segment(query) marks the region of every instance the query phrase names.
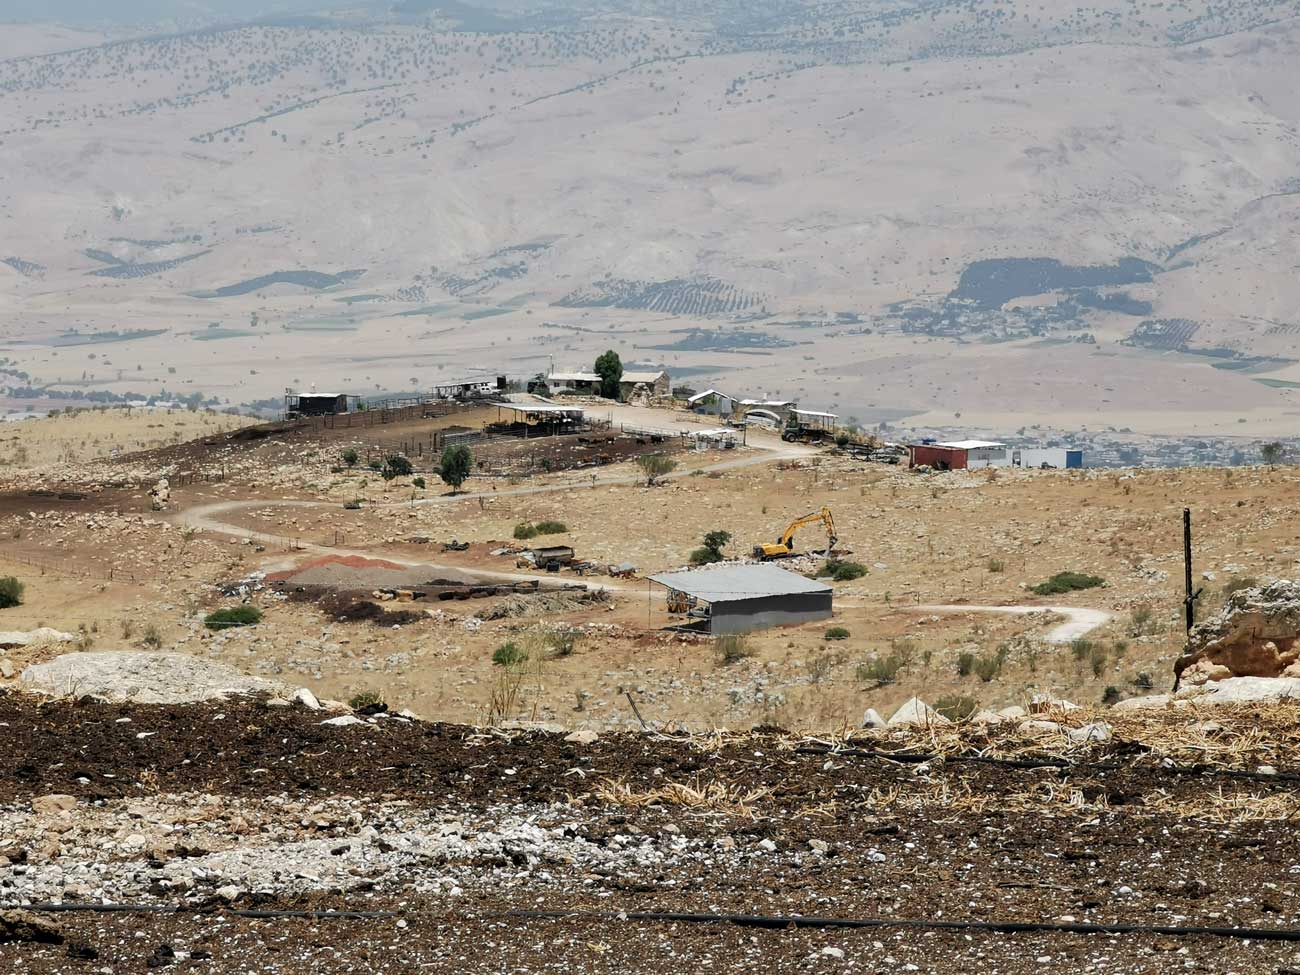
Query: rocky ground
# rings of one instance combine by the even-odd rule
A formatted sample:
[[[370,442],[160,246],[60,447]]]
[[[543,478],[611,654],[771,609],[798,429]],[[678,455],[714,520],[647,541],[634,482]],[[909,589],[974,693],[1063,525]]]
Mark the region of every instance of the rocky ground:
[[[665,962],[714,969],[982,972],[1260,972],[1300,965],[1300,951],[1284,941],[1155,933],[1006,932],[892,926],[937,921],[1295,928],[1300,854],[1288,821],[1298,815],[1292,743],[1300,733],[1300,707],[1218,708],[1212,722],[1182,710],[1117,716],[1110,740],[1080,743],[1017,724],[858,732],[851,740],[803,738],[779,731],[691,737],[487,731],[384,715],[336,714],[304,703],[254,697],[187,705],[111,704],[88,699],[51,701],[10,693],[0,697],[10,759],[0,770],[0,904],[36,905],[136,904],[142,913],[38,913],[45,936],[0,933],[0,970],[124,973],[158,967],[213,972],[484,971],[663,971]],[[879,919],[874,928],[753,927],[634,917],[660,912]],[[257,917],[247,911],[383,912],[377,917]],[[1039,718],[1075,728],[1094,717],[1045,704]],[[522,911],[561,912],[565,917],[522,917]]]

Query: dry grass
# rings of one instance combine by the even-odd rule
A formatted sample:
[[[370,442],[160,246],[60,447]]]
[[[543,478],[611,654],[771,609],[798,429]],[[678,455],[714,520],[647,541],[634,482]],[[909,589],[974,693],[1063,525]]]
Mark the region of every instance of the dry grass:
[[[715,780],[705,782],[696,777],[688,783],[669,783],[652,789],[637,790],[621,779],[606,779],[598,783],[590,794],[601,803],[639,808],[651,806],[666,806],[700,810],[750,818],[757,818],[753,807],[771,794],[768,788],[748,788]]]

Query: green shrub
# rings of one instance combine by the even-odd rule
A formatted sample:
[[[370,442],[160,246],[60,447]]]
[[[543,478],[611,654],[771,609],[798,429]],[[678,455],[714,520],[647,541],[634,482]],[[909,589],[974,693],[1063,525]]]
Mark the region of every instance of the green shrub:
[[[514,527],[513,536],[516,540],[528,540],[537,537],[538,532],[535,526],[530,523],[519,523]]]
[[[559,629],[547,631],[544,636],[544,641],[553,656],[561,658],[570,656],[574,654],[580,634],[580,630],[570,627],[564,627]]]
[[[1099,644],[1093,648],[1089,656],[1089,664],[1094,677],[1099,679],[1104,672],[1108,661],[1108,656],[1105,647]]]
[[[723,634],[714,638],[714,648],[720,664],[725,666],[731,665],[754,655],[754,650],[750,647],[745,634]]]
[[[966,677],[972,674],[974,669],[977,657],[973,652],[968,651],[964,651],[959,653],[957,660],[957,672],[959,676]]]
[[[462,444],[446,446],[441,455],[438,472],[441,479],[452,487],[454,493],[458,491],[473,469],[473,457],[468,447]]]
[[[418,476],[412,479],[412,485],[416,488],[421,489],[425,489],[427,485],[425,480],[422,476]]]
[[[368,461],[368,466],[371,470],[380,471],[383,467],[382,461],[376,458],[373,458]]]
[[[1088,659],[1095,650],[1097,645],[1091,640],[1084,638],[1078,638],[1071,642],[1071,650],[1073,658],[1077,662],[1082,662]]]
[[[354,448],[346,448],[340,455],[342,460],[346,466],[350,468],[355,466],[359,459],[359,454]]]
[[[990,558],[987,563],[987,570],[991,573],[1002,573],[1005,569],[1005,562],[1000,559]]]
[[[934,710],[944,717],[955,722],[967,721],[977,709],[977,702],[973,697],[962,695],[946,695],[939,698],[934,705]]]
[[[850,636],[850,632],[847,628],[840,626],[835,626],[827,629],[824,635],[824,639],[828,641],[839,641],[848,639]]]
[[[837,559],[828,559],[824,567],[823,574],[830,575],[833,580],[838,582],[855,580],[867,575],[867,568],[860,563]]]
[[[1070,571],[1063,571],[1054,575],[1047,580],[1032,587],[1034,593],[1040,595],[1054,595],[1092,588],[1104,585],[1105,580],[1098,576]]]
[[[549,520],[537,522],[534,526],[537,535],[542,535],[559,534],[568,532],[566,524],[562,522]]]
[[[8,608],[20,605],[25,589],[24,583],[12,576],[0,577],[0,608]]]
[[[512,642],[507,642],[496,649],[493,654],[492,661],[495,666],[509,667],[521,664],[528,659],[528,654]]]
[[[254,606],[245,604],[240,606],[221,609],[207,615],[204,620],[205,626],[211,630],[216,630],[253,625],[257,624],[262,618],[262,611]]]
[[[973,663],[973,671],[980,681],[987,683],[992,681],[1000,674],[1004,660],[1003,655],[999,654],[981,656]]]
[[[1119,702],[1122,698],[1122,693],[1116,686],[1110,685],[1104,689],[1101,703],[1105,706],[1111,706]]]
[[[855,670],[855,675],[859,681],[879,685],[890,684],[896,681],[899,673],[903,668],[903,660],[894,653],[887,656],[859,664]]]
[[[156,625],[151,623],[145,627],[140,640],[142,646],[150,650],[156,650],[160,649],[163,643],[162,637]]]
[[[348,702],[353,711],[358,711],[369,708],[376,710],[387,710],[383,695],[376,691],[364,691],[353,695]]]
[[[385,470],[392,473],[386,475],[387,477],[408,476],[413,472],[413,467],[409,459],[401,454],[394,453],[389,455],[385,459]]]
[[[689,558],[690,564],[698,566],[718,562],[722,560],[722,554],[706,547],[701,546],[690,553]]]

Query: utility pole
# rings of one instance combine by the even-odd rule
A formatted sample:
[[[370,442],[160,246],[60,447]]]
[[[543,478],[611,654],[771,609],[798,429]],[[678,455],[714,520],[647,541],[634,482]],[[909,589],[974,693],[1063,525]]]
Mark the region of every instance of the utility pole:
[[[1193,592],[1192,557],[1192,536],[1190,508],[1184,508],[1183,518],[1185,576],[1185,607],[1186,629],[1189,634],[1195,622],[1195,602],[1203,591],[1203,587]]]

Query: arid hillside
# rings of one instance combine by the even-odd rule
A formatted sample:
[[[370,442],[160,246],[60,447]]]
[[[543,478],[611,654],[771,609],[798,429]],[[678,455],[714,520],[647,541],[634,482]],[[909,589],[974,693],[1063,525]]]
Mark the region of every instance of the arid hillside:
[[[702,5],[690,18],[649,5],[432,16],[417,3],[376,22],[337,17],[70,45],[77,37],[28,27],[7,42],[0,68],[0,323],[9,383],[147,393],[160,387],[248,403],[312,381],[358,393],[408,388],[480,370],[520,373],[587,363],[611,338],[684,376],[794,397],[874,419],[903,415],[989,425],[1051,421],[1184,433],[1243,421],[1280,434],[1294,405],[1300,150],[1292,76],[1300,45],[1294,2],[1040,6],[1027,3],[744,7]]]

